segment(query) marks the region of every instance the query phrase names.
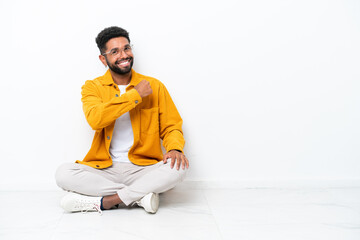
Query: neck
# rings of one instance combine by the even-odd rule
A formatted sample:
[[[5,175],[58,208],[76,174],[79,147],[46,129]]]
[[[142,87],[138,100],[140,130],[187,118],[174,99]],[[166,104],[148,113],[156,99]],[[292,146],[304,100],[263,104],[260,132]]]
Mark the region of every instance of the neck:
[[[114,72],[110,70],[113,80],[117,85],[127,85],[129,84],[131,80],[132,72],[130,71],[129,73],[125,74],[119,74]]]

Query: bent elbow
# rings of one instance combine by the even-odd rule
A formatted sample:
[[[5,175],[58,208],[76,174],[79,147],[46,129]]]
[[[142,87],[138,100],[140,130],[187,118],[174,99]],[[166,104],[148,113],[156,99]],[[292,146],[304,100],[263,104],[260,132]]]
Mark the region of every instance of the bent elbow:
[[[101,118],[97,116],[90,113],[89,112],[86,116],[86,119],[89,125],[93,130],[97,131],[102,129],[104,127],[101,124]]]
[[[103,129],[102,128],[99,124],[91,122],[88,121],[89,124],[92,129],[96,131]]]

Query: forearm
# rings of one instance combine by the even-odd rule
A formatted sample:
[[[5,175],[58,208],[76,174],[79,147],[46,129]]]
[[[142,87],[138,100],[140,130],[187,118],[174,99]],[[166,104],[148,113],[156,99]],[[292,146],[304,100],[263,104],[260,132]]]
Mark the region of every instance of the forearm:
[[[163,141],[163,145],[167,152],[174,149],[178,150],[183,151],[184,146],[185,142],[183,135],[182,128],[182,124],[183,122],[181,117],[165,86],[160,87],[159,109],[160,107],[160,136]]]
[[[124,113],[128,112],[134,108],[142,101],[141,97],[135,89],[133,89],[128,92],[118,97],[113,97],[109,102],[104,102],[98,97],[94,96],[94,94],[84,94],[82,99],[83,103],[83,109],[87,120],[92,129],[97,130],[101,129],[108,126]]]
[[[183,150],[185,143],[185,139],[184,139],[182,131],[177,129],[175,129],[171,131],[164,135],[163,140],[163,145],[167,153],[168,152],[171,150],[177,150],[183,152]]]

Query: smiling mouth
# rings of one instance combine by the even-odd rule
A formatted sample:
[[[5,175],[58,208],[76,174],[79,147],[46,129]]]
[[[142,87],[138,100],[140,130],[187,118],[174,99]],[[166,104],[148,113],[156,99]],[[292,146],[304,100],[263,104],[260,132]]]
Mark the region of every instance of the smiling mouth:
[[[127,59],[123,59],[115,62],[117,66],[121,67],[125,67],[129,66],[131,61],[132,61],[132,58],[125,58]]]

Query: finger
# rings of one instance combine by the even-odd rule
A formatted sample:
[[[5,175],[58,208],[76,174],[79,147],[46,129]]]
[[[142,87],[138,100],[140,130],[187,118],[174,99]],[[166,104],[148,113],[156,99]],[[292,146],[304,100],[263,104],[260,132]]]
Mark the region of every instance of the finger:
[[[168,158],[169,158],[167,153],[166,152],[163,156],[163,162],[166,163]]]
[[[181,156],[179,153],[177,156],[177,167],[176,167],[178,171],[180,168],[181,163],[182,161]]]
[[[183,169],[188,168],[189,167],[189,163],[188,160],[184,154],[184,164]]]
[[[170,164],[171,170],[173,168],[175,163],[176,159],[177,158],[173,157],[171,159],[171,166]]]
[[[171,163],[172,159],[174,159],[174,157],[173,157],[169,154],[166,154],[165,157],[165,159],[164,163],[167,163],[169,160]]]
[[[186,163],[185,158],[185,157],[182,153],[181,158],[181,167],[184,171]]]
[[[189,168],[189,162],[185,155],[184,156],[186,167],[187,168]]]

